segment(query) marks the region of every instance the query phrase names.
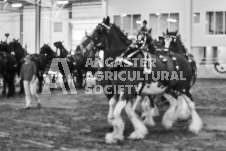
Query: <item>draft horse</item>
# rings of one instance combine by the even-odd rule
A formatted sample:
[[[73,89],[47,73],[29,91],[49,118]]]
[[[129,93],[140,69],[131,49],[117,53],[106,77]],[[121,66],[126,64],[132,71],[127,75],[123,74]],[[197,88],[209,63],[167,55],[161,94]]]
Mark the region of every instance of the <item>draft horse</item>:
[[[169,102],[170,106],[163,116],[163,121],[162,123],[166,129],[169,129],[180,115],[181,111],[177,111],[177,105],[180,100],[185,100],[187,104],[186,108],[182,110],[190,110],[191,122],[189,126],[189,130],[194,133],[198,133],[202,127],[202,121],[195,109],[195,105],[192,100],[192,96],[189,92],[193,78],[192,68],[186,58],[179,53],[171,53],[164,56],[169,61],[165,62],[158,55],[147,52],[145,50],[139,49],[126,55],[123,54],[128,46],[128,39],[115,24],[111,24],[109,17],[101,23],[97,25],[91,37],[94,41],[95,46],[103,50],[101,51],[100,58],[104,61],[110,57],[114,60],[111,65],[114,65],[109,68],[109,65],[103,64],[102,71],[106,72],[109,71],[112,73],[114,78],[104,79],[103,87],[107,85],[116,88],[116,90],[109,88],[107,92],[111,92],[109,106],[108,121],[113,127],[113,132],[107,134],[105,138],[107,143],[114,143],[119,140],[123,140],[124,123],[121,117],[121,113],[124,108],[135,129],[128,138],[135,139],[142,139],[146,136],[148,132],[146,127],[137,116],[132,107],[131,100],[138,95],[154,95],[162,93]],[[181,73],[183,73],[183,79],[173,78]],[[164,73],[164,78],[155,78],[157,77]],[[140,77],[134,78],[134,74]],[[105,78],[107,77],[106,74],[103,74]],[[123,89],[120,87],[123,85]]]

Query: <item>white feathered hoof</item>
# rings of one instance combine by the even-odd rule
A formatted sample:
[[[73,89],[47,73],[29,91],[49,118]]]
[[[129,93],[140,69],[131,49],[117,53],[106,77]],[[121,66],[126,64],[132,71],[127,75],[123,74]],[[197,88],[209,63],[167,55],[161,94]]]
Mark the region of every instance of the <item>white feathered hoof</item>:
[[[136,131],[132,132],[130,136],[127,138],[135,140],[141,139],[144,139],[146,135],[146,134],[143,133],[139,131]]]
[[[197,113],[198,112],[194,112],[192,113],[192,117],[191,124],[189,126],[189,131],[195,134],[198,134],[202,128],[203,126],[202,120],[201,119]]]
[[[151,117],[146,117],[144,121],[142,122],[147,126],[154,127],[155,125],[154,119]]]
[[[106,143],[108,144],[112,144],[117,143],[117,139],[115,138],[113,133],[107,133],[105,137]]]
[[[174,121],[173,122],[173,117],[171,117],[167,114],[166,113],[163,117],[162,124],[166,130],[170,129],[173,125]]]

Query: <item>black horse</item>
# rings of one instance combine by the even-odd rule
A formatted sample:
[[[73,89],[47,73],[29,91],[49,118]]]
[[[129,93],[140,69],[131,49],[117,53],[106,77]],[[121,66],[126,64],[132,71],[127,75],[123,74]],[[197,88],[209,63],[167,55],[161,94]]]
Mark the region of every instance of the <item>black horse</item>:
[[[182,111],[177,111],[177,109],[189,110],[191,114],[191,122],[189,129],[191,132],[198,133],[202,126],[202,122],[195,109],[195,106],[189,91],[193,82],[193,76],[194,78],[193,70],[186,57],[185,57],[179,53],[170,52],[166,54],[160,54],[162,55],[148,53],[148,50],[143,49],[139,49],[131,53],[123,54],[127,48],[129,44],[128,40],[116,25],[110,23],[110,19],[106,18],[100,25],[99,23],[91,36],[94,42],[95,46],[105,51],[100,56],[104,61],[110,57],[113,59],[110,69],[107,64],[103,64],[102,72],[110,72],[114,78],[104,79],[102,85],[104,86],[109,85],[108,93],[111,92],[111,98],[109,104],[110,110],[109,108],[108,121],[114,126],[114,132],[106,134],[106,139],[107,143],[113,143],[123,139],[124,124],[121,116],[121,112],[124,108],[131,121],[134,126],[135,130],[130,136],[131,139],[143,139],[148,132],[145,126],[137,117],[131,106],[131,100],[137,95],[154,95],[163,93],[164,97],[170,102],[170,106],[164,115],[162,123],[166,129],[171,127],[176,119],[179,118]],[[181,100],[186,101],[186,107],[184,108],[179,107]],[[159,74],[163,74],[163,78],[159,78]],[[183,77],[181,77],[181,73],[183,73]],[[103,76],[107,78],[105,73]],[[116,88],[116,90],[111,88],[112,87]],[[119,88],[123,85],[123,88]],[[136,75],[134,79],[134,74]]]
[[[77,48],[75,51],[77,52],[73,54],[69,54],[62,44],[62,42],[55,42],[54,45],[56,46],[57,50],[56,52],[57,58],[65,58],[70,71],[71,75],[67,75],[69,74],[65,73],[61,64],[62,63],[58,63],[56,64],[59,68],[60,72],[63,76],[63,80],[64,82],[65,88],[69,90],[69,85],[67,77],[70,76],[71,76],[73,80],[75,80],[74,76],[75,78],[76,76],[76,82],[74,81],[75,86],[76,85],[78,85],[78,88],[82,88],[84,81],[84,80],[86,77],[86,73],[87,71],[91,71],[94,75],[94,73],[97,69],[93,67],[86,66],[87,59],[95,60],[95,51],[93,47],[91,47],[89,46],[93,44],[89,38],[84,38],[81,43]]]
[[[0,46],[0,50],[1,52],[5,52],[8,53],[8,46],[7,42],[5,42],[1,41]]]
[[[94,75],[97,70],[97,67],[87,65],[88,62],[90,62],[94,63],[95,61],[95,55],[97,51],[93,45],[92,41],[88,37],[84,37],[80,44],[81,45],[78,45],[75,51],[76,53],[73,55],[68,55],[67,59],[70,71],[73,73],[77,80],[78,88],[82,88],[83,84],[86,85],[86,75],[88,71],[92,71],[90,72]]]
[[[38,54],[33,54],[29,55],[31,56],[31,61],[34,61],[36,65],[37,72],[36,73],[36,77],[38,78],[38,82],[39,86],[38,91],[41,92],[42,90],[44,80],[43,75],[47,67],[49,67],[50,64],[55,54],[54,53],[54,52],[48,44],[44,44],[41,48],[40,53]]]
[[[15,94],[15,85],[14,81],[16,72],[16,68],[17,66],[15,58],[11,55],[5,52],[1,52],[0,50],[0,76],[4,77],[3,78],[3,89],[2,94],[5,95],[7,91],[7,97],[13,97]],[[8,87],[8,92],[7,90]]]

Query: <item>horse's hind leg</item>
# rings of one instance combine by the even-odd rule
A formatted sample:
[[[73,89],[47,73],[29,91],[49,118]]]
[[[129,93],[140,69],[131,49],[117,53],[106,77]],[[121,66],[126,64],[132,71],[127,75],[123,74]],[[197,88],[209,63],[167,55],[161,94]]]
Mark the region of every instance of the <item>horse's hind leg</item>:
[[[190,109],[191,113],[191,122],[189,126],[189,131],[191,131],[191,132],[196,134],[201,130],[203,125],[202,121],[200,117],[196,111],[195,108],[195,104],[192,100],[190,96],[190,99],[188,96],[184,95],[183,96],[187,103]]]
[[[162,124],[166,129],[168,129],[172,127],[175,120],[176,120],[175,111],[177,106],[177,102],[176,97],[175,99],[172,95],[168,94],[164,93],[166,94],[163,94],[165,98],[168,98],[166,99],[170,102],[170,106],[169,108],[166,112],[163,117]]]

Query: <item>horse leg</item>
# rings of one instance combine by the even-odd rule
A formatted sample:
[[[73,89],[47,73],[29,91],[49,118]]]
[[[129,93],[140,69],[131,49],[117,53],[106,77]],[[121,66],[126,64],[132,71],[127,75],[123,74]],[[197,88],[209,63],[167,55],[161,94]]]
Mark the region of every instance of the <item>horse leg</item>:
[[[42,91],[43,79],[44,81],[42,74],[38,76],[39,85],[39,89],[38,92],[41,92]]]
[[[189,131],[191,131],[191,132],[196,134],[201,130],[203,125],[202,121],[200,117],[196,111],[195,108],[195,104],[192,100],[190,96],[190,99],[188,96],[184,95],[183,96],[187,103],[190,109],[191,113],[191,122],[189,126]]]
[[[155,126],[155,123],[153,118],[154,116],[158,116],[159,115],[158,110],[156,106],[153,101],[153,100],[150,96],[146,96],[142,103],[142,110],[144,111],[142,115],[142,117],[146,118],[143,121],[143,123],[147,126]]]
[[[135,111],[138,104],[143,98],[141,95],[137,95],[135,102],[134,102],[132,107],[134,111]]]
[[[6,95],[6,89],[7,81],[6,76],[3,76],[3,89],[2,94],[5,95]]]
[[[15,94],[15,81],[14,83],[15,79],[15,75],[13,73],[12,77],[11,82],[12,80],[12,96],[16,95]]]
[[[114,96],[110,99],[109,103],[109,107],[108,120],[109,124],[113,125],[112,124],[112,120],[114,119],[114,114],[113,116],[114,112],[114,111],[116,103],[117,99],[116,101],[116,96]]]
[[[178,103],[177,107],[176,112],[177,119],[182,120],[187,120],[191,114],[190,109],[189,111],[188,105],[186,101],[183,96],[184,95],[182,95],[178,97]]]
[[[80,71],[78,71],[77,79],[78,87],[78,88],[82,88],[83,78],[82,72]]]
[[[132,108],[131,102],[128,102],[125,108],[126,113],[131,121],[135,130],[131,134],[128,138],[133,139],[143,139],[148,133],[148,131],[146,127],[145,126],[138,117],[137,115]]]
[[[166,99],[170,102],[170,106],[166,112],[163,117],[162,123],[165,128],[167,129],[171,128],[176,118],[175,116],[175,112],[177,104],[177,101],[172,95],[168,94],[163,94],[165,98],[168,98]]]
[[[106,138],[106,143],[115,143],[119,140],[123,140],[124,138],[123,134],[124,128],[124,123],[122,119],[121,114],[122,111],[126,105],[127,102],[124,99],[123,101],[121,96],[124,94],[122,93],[121,93],[119,100],[116,105],[114,111],[115,112],[113,114],[114,118],[111,122],[113,126],[113,132],[111,133],[106,134],[105,140]]]
[[[115,107],[117,101],[116,96],[115,94],[110,100],[109,102],[109,106],[108,119],[109,124],[112,126],[112,120],[114,119],[114,114],[113,116]],[[111,127],[109,130],[109,132],[112,132],[113,131],[113,127]]]

